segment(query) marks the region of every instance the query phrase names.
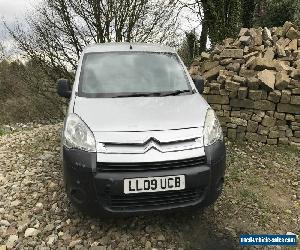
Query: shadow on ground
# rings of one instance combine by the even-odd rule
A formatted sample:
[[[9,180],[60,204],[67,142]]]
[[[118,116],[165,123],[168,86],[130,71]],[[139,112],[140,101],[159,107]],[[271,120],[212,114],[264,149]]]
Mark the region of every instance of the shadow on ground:
[[[70,218],[77,219],[83,222],[82,225],[89,221],[87,224],[96,223],[101,228],[105,228],[108,233],[112,229],[120,232],[120,236],[125,228],[126,233],[134,235],[137,233],[141,234],[156,234],[160,232],[165,236],[167,242],[160,247],[159,245],[154,245],[153,248],[162,249],[173,249],[172,247],[185,249],[198,250],[230,250],[239,249],[238,244],[238,238],[229,233],[226,229],[221,229],[215,224],[214,217],[214,209],[211,207],[204,209],[192,210],[176,212],[159,213],[152,213],[138,216],[111,218],[93,218],[86,216],[79,212],[69,204]]]
[[[238,239],[234,237],[230,234],[224,229],[220,229],[215,223],[214,218],[214,212],[212,207],[210,207],[205,209],[205,211],[195,211],[193,215],[189,215],[187,214],[183,215],[179,222],[177,223],[183,226],[183,236],[186,243],[186,249],[193,249],[202,250],[206,249],[217,250],[221,249],[224,250],[231,250],[238,249]]]

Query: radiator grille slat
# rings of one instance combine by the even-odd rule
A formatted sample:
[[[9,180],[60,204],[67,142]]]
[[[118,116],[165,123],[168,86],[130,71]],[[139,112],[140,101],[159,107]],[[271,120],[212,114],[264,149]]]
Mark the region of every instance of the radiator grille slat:
[[[124,209],[145,208],[149,208],[160,207],[164,206],[177,205],[194,202],[201,199],[204,192],[204,188],[196,190],[197,189],[189,189],[177,191],[169,191],[153,193],[148,193],[124,195],[112,195],[110,198],[110,207],[113,209]]]
[[[206,164],[206,158],[207,157],[203,156],[202,157],[198,157],[194,158],[179,160],[168,161],[158,162],[146,162],[120,163],[102,162],[98,162],[97,165],[97,171],[100,172],[115,172],[146,171],[161,170],[176,169],[192,167],[198,166]]]

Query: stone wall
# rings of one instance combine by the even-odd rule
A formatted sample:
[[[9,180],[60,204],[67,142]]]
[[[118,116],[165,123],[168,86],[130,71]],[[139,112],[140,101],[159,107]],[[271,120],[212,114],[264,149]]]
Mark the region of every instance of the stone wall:
[[[210,53],[202,53],[200,57],[195,59],[190,69],[191,77],[205,77],[205,89],[203,95],[219,117],[225,136],[232,140],[251,140],[271,144],[289,144],[300,146],[300,33],[297,27],[290,22],[286,22],[283,27],[269,29],[265,28],[251,29],[242,28],[237,39],[226,38],[222,44],[216,45]]]

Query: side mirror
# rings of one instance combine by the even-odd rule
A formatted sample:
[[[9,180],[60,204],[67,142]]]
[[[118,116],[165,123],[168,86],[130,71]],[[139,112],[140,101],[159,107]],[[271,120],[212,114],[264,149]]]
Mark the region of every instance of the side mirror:
[[[199,93],[203,93],[204,89],[204,80],[202,79],[196,78],[194,79],[193,79],[195,86],[197,89]]]
[[[69,98],[71,97],[72,89],[71,85],[69,80],[65,79],[59,79],[57,82],[57,91],[58,95],[62,97]]]

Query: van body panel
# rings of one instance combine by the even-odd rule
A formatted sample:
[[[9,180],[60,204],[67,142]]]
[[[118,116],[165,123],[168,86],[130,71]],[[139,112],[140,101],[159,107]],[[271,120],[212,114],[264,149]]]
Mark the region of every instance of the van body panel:
[[[162,153],[157,150],[153,148],[149,150],[143,154],[130,154],[114,153],[116,154],[97,153],[97,162],[125,162],[123,163],[132,162],[148,162],[165,161],[178,160],[197,157],[204,156],[205,156],[204,146],[199,148],[197,148],[186,150],[181,150]]]
[[[209,106],[199,94],[194,94],[190,95],[175,96],[159,97],[139,97],[117,98],[92,98],[76,97],[76,101],[74,107],[74,112],[81,117],[83,121],[87,124],[93,132],[104,131],[144,131],[159,130],[182,129],[193,127],[203,127],[205,119],[206,111]]]

